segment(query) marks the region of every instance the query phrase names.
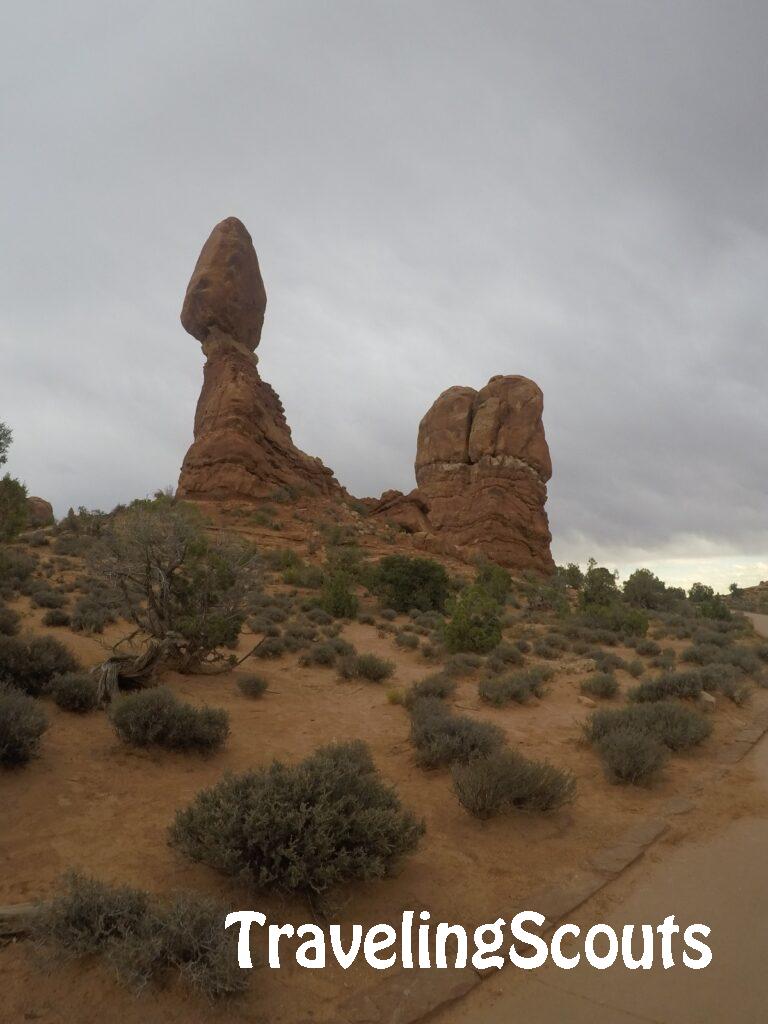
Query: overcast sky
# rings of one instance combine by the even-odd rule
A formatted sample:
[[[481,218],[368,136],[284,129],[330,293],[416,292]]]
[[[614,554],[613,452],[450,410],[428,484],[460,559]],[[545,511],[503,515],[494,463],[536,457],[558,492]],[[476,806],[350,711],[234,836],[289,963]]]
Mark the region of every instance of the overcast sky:
[[[269,298],[259,369],[281,395],[296,443],[325,462],[359,496],[412,487],[417,423],[438,394],[452,384],[480,387],[494,374],[527,374],[541,385],[554,470],[548,505],[557,561],[596,557],[620,568],[651,564],[674,582],[768,579],[768,60],[768,7],[763,0],[391,0],[52,2],[6,4],[0,36],[0,368],[0,417],[15,429],[9,469],[63,513],[70,504],[105,507],[174,483],[190,438],[204,360],[177,320],[188,277],[210,228],[226,215],[240,216],[254,237]]]

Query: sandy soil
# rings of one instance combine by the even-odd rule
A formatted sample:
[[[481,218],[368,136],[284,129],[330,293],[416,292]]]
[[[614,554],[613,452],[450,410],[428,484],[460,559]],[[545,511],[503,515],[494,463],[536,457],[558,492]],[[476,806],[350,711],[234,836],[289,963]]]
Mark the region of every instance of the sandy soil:
[[[312,920],[306,906],[256,895],[181,856],[166,844],[167,829],[176,811],[226,772],[239,772],[275,758],[300,759],[322,743],[359,737],[369,743],[382,776],[395,785],[405,805],[425,816],[427,831],[419,851],[405,862],[396,878],[352,888],[333,919],[343,923],[398,922],[403,910],[429,909],[434,919],[472,924],[506,915],[533,891],[566,878],[583,864],[589,853],[612,842],[630,823],[715,770],[719,745],[749,720],[766,695],[758,692],[752,709],[720,704],[712,737],[697,751],[672,758],[664,779],[650,790],[609,785],[594,754],[579,742],[579,725],[589,711],[578,700],[579,673],[561,663],[545,697],[526,706],[491,709],[478,702],[476,677],[461,681],[453,706],[504,727],[510,743],[526,754],[574,770],[579,784],[575,803],[549,816],[516,814],[483,823],[471,818],[457,803],[446,771],[425,772],[415,765],[408,737],[408,716],[403,708],[387,702],[389,686],[404,688],[434,669],[418,654],[402,651],[372,626],[348,624],[342,634],[359,648],[396,660],[397,675],[385,685],[339,681],[333,669],[299,667],[296,656],[242,667],[221,677],[171,675],[166,682],[186,701],[223,707],[230,713],[232,734],[223,752],[210,758],[127,748],[117,739],[102,712],[76,717],[45,701],[52,726],[44,736],[40,757],[22,770],[0,773],[0,904],[48,897],[62,872],[77,867],[108,881],[129,883],[162,893],[181,888],[219,895],[234,907],[263,910],[272,922]],[[372,981],[370,969],[255,971],[249,996],[221,1010],[177,989],[135,996],[118,985],[99,964],[75,964],[43,974],[26,943],[0,949],[1,1020],[102,1024],[106,1011],[125,1024],[194,1024],[209,1020],[290,1022],[333,1021],[339,1001]],[[86,665],[95,664],[105,656],[103,643],[121,634],[117,626],[101,642],[63,629],[50,631],[70,645]],[[236,686],[236,676],[256,670],[269,678],[270,689],[260,701],[243,697]],[[20,600],[27,628],[39,630],[42,613]],[[625,689],[634,682],[623,672],[618,674]],[[241,648],[246,651],[254,639],[244,635]],[[634,652],[617,648],[615,652],[630,659]]]

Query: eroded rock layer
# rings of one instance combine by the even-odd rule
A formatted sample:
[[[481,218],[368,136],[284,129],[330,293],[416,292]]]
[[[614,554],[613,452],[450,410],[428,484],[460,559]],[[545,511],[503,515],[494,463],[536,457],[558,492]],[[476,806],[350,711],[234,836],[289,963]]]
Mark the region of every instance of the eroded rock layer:
[[[280,489],[326,495],[343,493],[329,468],[295,447],[279,396],[259,375],[255,350],[260,340],[266,305],[266,294],[251,236],[237,218],[228,218],[217,225],[203,247],[188,286],[181,314],[182,326],[201,342],[205,360],[203,388],[196,408],[193,443],[185,457],[180,474],[178,495],[194,499],[249,499],[266,497]]]
[[[551,462],[542,422],[543,394],[534,382],[522,376],[494,376],[480,392],[468,387],[452,387],[440,395],[420,423],[415,466],[418,487],[407,495],[387,491],[371,514],[390,520],[414,534],[426,549],[469,558],[483,555],[507,567],[551,572],[555,568],[550,552],[551,537],[545,509],[546,483],[551,475]]]

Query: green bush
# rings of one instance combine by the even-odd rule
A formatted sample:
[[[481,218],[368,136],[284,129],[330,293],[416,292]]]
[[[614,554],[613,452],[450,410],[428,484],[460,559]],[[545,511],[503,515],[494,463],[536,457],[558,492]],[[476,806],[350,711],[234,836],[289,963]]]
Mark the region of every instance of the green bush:
[[[24,764],[37,752],[41,736],[48,727],[48,722],[45,714],[36,700],[0,681],[0,766],[13,767]]]
[[[80,667],[77,660],[65,646],[52,637],[12,637],[0,636],[0,680],[8,683],[31,696],[39,696],[47,691],[54,676],[75,671]]]
[[[373,654],[351,654],[343,657],[340,666],[340,673],[343,679],[351,679],[362,678],[372,682],[381,682],[392,676],[395,670],[394,662],[377,657]]]
[[[658,774],[666,759],[665,747],[651,734],[623,729],[609,731],[597,741],[598,750],[603,760],[609,778],[616,783],[635,784],[648,783]]]
[[[410,609],[444,611],[449,592],[449,580],[445,569],[434,560],[401,555],[390,555],[381,559],[375,568],[370,586],[385,608],[406,614]]]
[[[487,592],[498,604],[503,605],[506,601],[511,588],[512,582],[509,572],[500,566],[489,562],[483,562],[478,566],[475,583]]]
[[[500,750],[484,758],[479,758],[464,764],[455,764],[452,769],[453,784],[460,803],[474,816],[485,819],[512,808],[534,811],[550,811],[573,799],[577,782],[572,773],[561,770],[546,762],[531,761],[510,750]]]
[[[354,618],[358,612],[359,602],[353,591],[350,577],[345,572],[335,572],[325,576],[320,601],[320,605],[323,610],[335,618]]]
[[[56,677],[52,682],[51,691],[55,703],[62,709],[78,713],[84,713],[95,709],[98,704],[98,691],[97,684],[93,676],[85,672],[68,672]]]
[[[268,690],[268,682],[264,677],[257,675],[249,675],[238,679],[237,685],[243,695],[252,698],[259,698]]]
[[[20,616],[12,609],[0,605],[0,636],[15,636],[19,630]]]
[[[668,607],[669,601],[666,585],[648,569],[637,569],[629,577],[625,583],[623,589],[624,600],[630,605],[647,610],[659,610]]]
[[[62,888],[35,921],[35,935],[39,944],[66,959],[100,954],[120,980],[139,990],[154,979],[162,984],[169,970],[177,970],[183,980],[206,997],[214,999],[236,995],[246,989],[248,974],[238,967],[236,929],[224,930],[223,923],[227,910],[214,902],[182,893],[162,903],[145,892],[124,886],[110,886],[79,874],[72,873],[64,878]]]
[[[422,767],[430,768],[468,762],[478,757],[488,756],[503,744],[505,734],[497,726],[462,715],[453,715],[438,698],[425,697],[413,702],[410,710],[411,720],[411,739],[416,749],[416,759]]]
[[[8,542],[16,538],[26,525],[28,517],[27,494],[26,488],[21,482],[6,473],[0,480],[0,541]]]
[[[304,761],[292,767],[276,761],[267,767],[238,776],[227,776],[215,786],[198,794],[191,806],[178,812],[171,830],[171,842],[192,859],[250,883],[256,889],[302,894],[312,899],[346,883],[384,878],[402,856],[416,849],[425,825],[403,809],[394,790],[383,783],[374,767],[367,745],[359,741],[322,747]]]
[[[469,586],[452,600],[450,609],[451,617],[444,627],[443,637],[446,648],[450,653],[465,652],[482,654],[490,651],[500,644],[502,637],[498,604],[483,589],[476,586]]]
[[[485,677],[481,680],[478,689],[479,695],[482,700],[495,706],[503,706],[511,702],[524,704],[532,697],[542,697],[545,693],[543,684],[548,676],[546,671],[534,667],[527,670],[515,672],[506,675]]]
[[[639,609],[628,606],[618,601],[611,604],[590,607],[582,616],[582,620],[592,628],[608,630],[613,633],[628,636],[642,637],[646,634],[649,623],[647,615]]]
[[[136,692],[120,698],[111,711],[112,723],[119,737],[128,744],[140,747],[157,745],[170,750],[211,752],[221,748],[229,733],[228,715],[224,710],[212,708],[196,708],[180,701],[165,687]]]
[[[615,696],[618,692],[618,682],[612,674],[607,672],[602,672],[595,674],[581,682],[580,689],[581,693],[588,696],[609,699]]]

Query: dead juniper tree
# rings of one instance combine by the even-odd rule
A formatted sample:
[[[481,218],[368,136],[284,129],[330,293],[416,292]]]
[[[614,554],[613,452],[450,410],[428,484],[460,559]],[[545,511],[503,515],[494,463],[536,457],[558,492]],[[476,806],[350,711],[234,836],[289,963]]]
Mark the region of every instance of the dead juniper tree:
[[[162,667],[170,667],[182,672],[205,671],[237,662],[231,652],[236,646],[251,598],[260,586],[257,555],[252,547],[226,535],[208,535],[195,508],[165,498],[135,503],[115,517],[90,559],[92,574],[122,595],[125,616],[135,625],[135,631],[115,646],[115,654],[100,666],[99,692],[102,703],[108,702],[121,685],[138,685]],[[147,646],[138,657],[117,654],[119,645],[140,638]]]

